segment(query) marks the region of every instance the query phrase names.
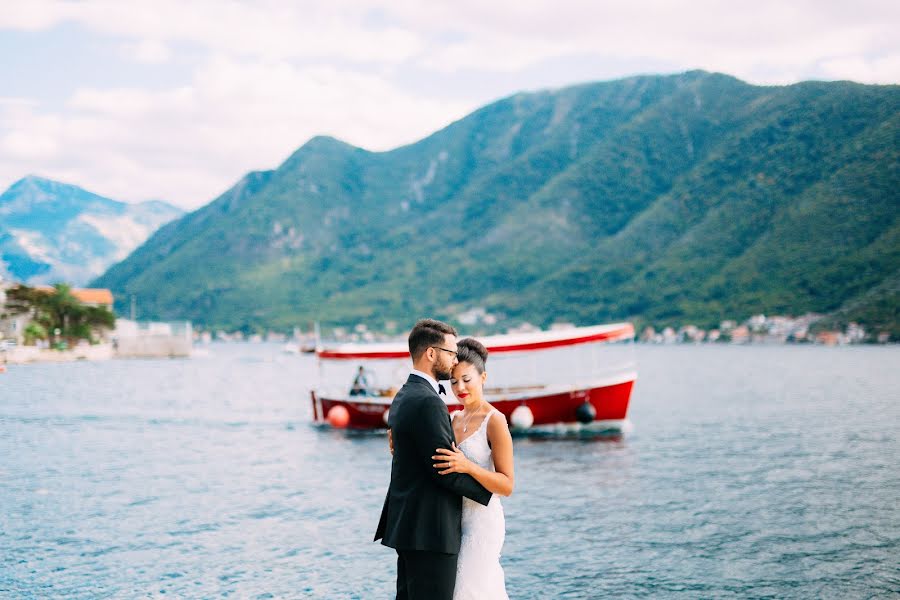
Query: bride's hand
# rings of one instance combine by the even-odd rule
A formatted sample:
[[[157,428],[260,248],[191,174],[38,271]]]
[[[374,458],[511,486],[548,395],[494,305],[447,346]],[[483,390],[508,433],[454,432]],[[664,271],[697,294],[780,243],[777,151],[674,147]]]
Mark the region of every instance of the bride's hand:
[[[434,468],[439,469],[439,474],[443,475],[451,473],[469,473],[472,464],[466,456],[459,450],[454,441],[451,449],[440,448],[436,449],[437,455],[431,457],[434,461],[441,461],[434,464]]]

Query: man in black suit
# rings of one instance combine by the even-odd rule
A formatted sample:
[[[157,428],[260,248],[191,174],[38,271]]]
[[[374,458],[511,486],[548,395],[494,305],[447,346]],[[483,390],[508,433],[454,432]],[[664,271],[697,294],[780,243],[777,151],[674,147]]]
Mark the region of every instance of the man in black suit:
[[[461,535],[462,496],[467,497],[484,505],[488,504],[491,494],[471,476],[457,473],[442,475],[434,468],[432,458],[437,448],[451,448],[454,437],[446,405],[439,395],[439,381],[449,379],[452,368],[456,365],[456,330],[449,325],[432,319],[418,321],[409,336],[409,348],[414,368],[407,381],[394,398],[390,408],[388,423],[393,456],[390,483],[375,538],[381,540],[383,545],[396,549],[398,555],[397,600],[452,600]]]

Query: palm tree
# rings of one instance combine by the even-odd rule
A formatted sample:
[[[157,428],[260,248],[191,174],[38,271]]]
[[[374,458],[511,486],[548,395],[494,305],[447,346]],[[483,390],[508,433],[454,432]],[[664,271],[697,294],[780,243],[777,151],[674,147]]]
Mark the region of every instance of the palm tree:
[[[39,332],[42,328],[45,333],[53,332],[66,340],[70,345],[80,339],[93,340],[94,331],[113,328],[115,324],[115,314],[103,307],[87,306],[78,301],[71,292],[71,286],[61,283],[53,286],[53,291],[49,292],[22,285],[14,287],[7,291],[6,314],[30,314],[32,323],[39,325],[32,331]]]

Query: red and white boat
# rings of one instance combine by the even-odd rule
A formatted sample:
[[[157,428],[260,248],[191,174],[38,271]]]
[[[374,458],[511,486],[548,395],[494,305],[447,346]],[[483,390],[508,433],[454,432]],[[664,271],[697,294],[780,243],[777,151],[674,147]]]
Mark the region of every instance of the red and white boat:
[[[634,326],[630,322],[477,338],[489,349],[485,399],[504,414],[512,427],[519,430],[564,431],[588,429],[592,431],[621,430],[626,427],[629,399],[637,375],[633,352]],[[313,419],[315,423],[357,429],[385,429],[392,398],[410,373],[411,361],[406,343],[386,344],[347,344],[317,349],[320,373],[319,383],[311,392]],[[360,366],[366,370],[371,384],[367,395],[350,395],[350,387]],[[448,394],[448,411],[461,410],[463,405],[453,396],[450,384],[444,381]]]

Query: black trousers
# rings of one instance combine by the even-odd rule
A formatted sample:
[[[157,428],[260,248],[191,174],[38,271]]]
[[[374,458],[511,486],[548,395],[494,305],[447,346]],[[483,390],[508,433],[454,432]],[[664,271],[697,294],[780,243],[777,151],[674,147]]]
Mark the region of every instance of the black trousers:
[[[397,600],[452,600],[455,586],[458,554],[446,554],[437,552],[402,550],[397,550],[398,557],[397,570]]]

